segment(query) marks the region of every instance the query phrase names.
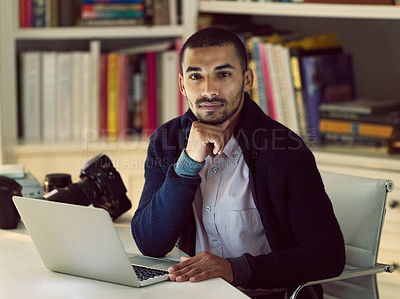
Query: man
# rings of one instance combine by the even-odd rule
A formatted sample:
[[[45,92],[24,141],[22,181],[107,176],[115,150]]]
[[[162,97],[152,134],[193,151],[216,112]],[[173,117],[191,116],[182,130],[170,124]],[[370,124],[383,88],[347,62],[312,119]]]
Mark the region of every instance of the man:
[[[237,36],[223,29],[209,28],[199,31],[190,37],[183,46],[180,56],[181,70],[179,77],[180,90],[187,100],[189,109],[184,115],[170,121],[159,128],[151,137],[145,169],[145,184],[138,208],[132,220],[132,232],[138,247],[145,255],[162,257],[176,245],[190,256],[169,269],[171,280],[196,282],[219,276],[254,297],[259,295],[282,299],[286,291],[290,291],[303,282],[335,276],[343,270],[345,259],[343,238],[311,152],[299,137],[287,128],[268,117],[250,98],[248,94],[253,82],[253,73],[247,66],[246,53],[243,44]],[[322,299],[322,289],[318,287],[305,290],[301,296],[309,299],[314,292]]]

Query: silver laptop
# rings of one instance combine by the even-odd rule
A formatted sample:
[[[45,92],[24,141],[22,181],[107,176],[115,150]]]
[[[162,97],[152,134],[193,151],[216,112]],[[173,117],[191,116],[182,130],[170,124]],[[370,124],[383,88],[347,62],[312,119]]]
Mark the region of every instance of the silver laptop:
[[[14,196],[13,200],[21,216],[22,220],[36,247],[45,266],[52,271],[94,279],[136,287],[144,286],[169,279],[167,269],[176,262],[170,260],[153,258],[140,255],[127,254],[110,217],[106,210],[99,208],[81,206],[36,199]]]

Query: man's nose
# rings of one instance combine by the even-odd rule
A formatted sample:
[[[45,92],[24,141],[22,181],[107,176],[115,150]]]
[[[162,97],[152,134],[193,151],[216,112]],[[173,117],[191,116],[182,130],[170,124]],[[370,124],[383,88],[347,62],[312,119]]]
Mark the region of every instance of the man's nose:
[[[206,76],[203,83],[203,88],[201,94],[202,97],[212,98],[218,96],[219,94],[218,88],[214,80],[210,76]]]

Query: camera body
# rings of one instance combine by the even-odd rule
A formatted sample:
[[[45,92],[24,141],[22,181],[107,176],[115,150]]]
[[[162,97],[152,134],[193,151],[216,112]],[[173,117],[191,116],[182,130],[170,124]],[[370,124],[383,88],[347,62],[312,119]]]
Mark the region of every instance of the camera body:
[[[0,229],[12,229],[16,228],[20,219],[20,216],[12,200],[13,195],[22,196],[21,192],[22,188],[20,184],[18,184],[15,180],[5,176],[0,176]]]
[[[114,220],[132,207],[131,203],[126,194],[127,190],[118,171],[114,167],[109,157],[103,154],[100,154],[89,160],[83,167],[80,172],[80,182],[73,183],[64,188],[57,188],[44,195],[44,198],[48,200],[67,203],[83,205],[87,206],[91,204],[94,206],[106,209]]]

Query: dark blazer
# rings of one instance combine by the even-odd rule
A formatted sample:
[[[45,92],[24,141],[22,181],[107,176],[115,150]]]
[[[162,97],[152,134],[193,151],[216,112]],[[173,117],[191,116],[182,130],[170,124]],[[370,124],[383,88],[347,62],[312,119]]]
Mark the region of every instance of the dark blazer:
[[[255,203],[260,215],[272,252],[264,255],[256,256],[245,254],[240,258],[245,259],[251,270],[251,278],[245,288],[278,288],[285,287],[291,289],[307,281],[322,279],[338,275],[342,272],[345,262],[345,254],[343,237],[324,187],[312,153],[301,138],[284,126],[268,117],[250,98],[246,92],[245,100],[240,119],[234,133],[244,155],[245,160],[250,170],[249,179]],[[183,115],[168,122],[156,130],[150,140],[145,168],[145,184],[138,208],[132,220],[132,232],[138,247],[143,254],[160,257],[165,255],[178,243],[180,248],[190,255],[195,255],[195,225],[192,209],[192,203],[201,180],[199,176],[193,179],[180,177],[174,171],[174,165],[186,145],[192,122],[197,119],[190,110]],[[321,289],[316,291],[321,295]]]

